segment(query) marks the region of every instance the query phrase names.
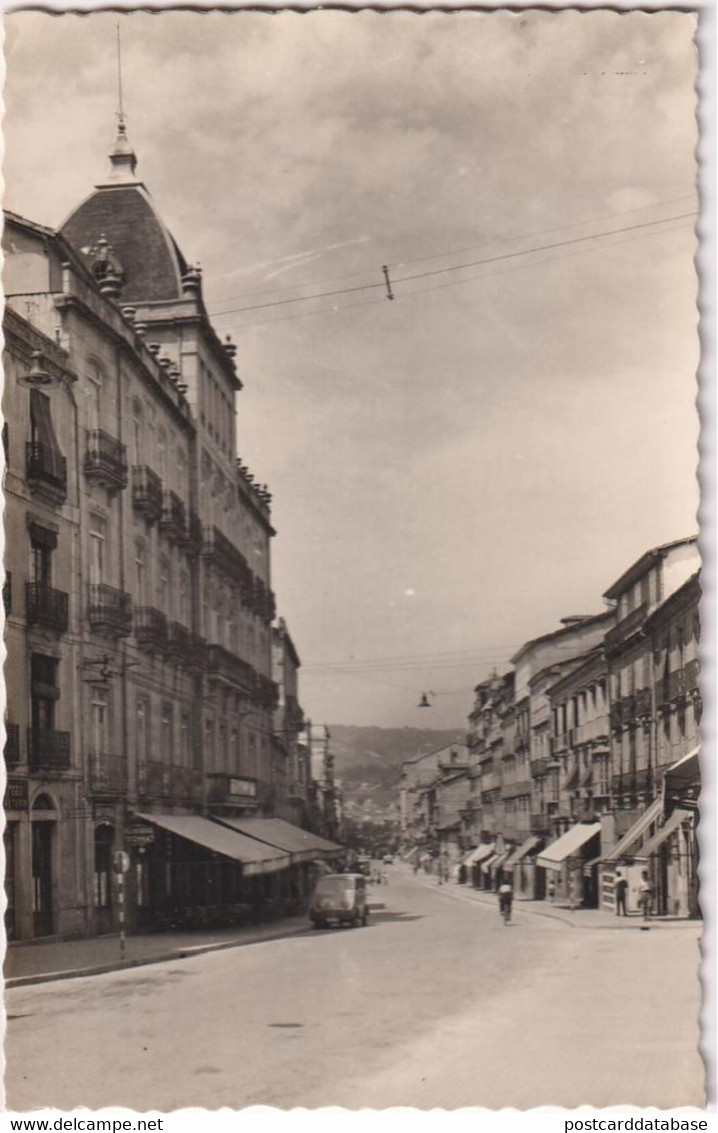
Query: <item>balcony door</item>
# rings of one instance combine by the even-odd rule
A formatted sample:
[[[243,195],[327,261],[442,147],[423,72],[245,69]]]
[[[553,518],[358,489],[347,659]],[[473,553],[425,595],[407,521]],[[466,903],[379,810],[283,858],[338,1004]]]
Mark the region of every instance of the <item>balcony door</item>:
[[[90,585],[101,585],[105,580],[106,554],[106,523],[100,516],[92,516],[90,520],[90,561],[89,565],[90,571]]]

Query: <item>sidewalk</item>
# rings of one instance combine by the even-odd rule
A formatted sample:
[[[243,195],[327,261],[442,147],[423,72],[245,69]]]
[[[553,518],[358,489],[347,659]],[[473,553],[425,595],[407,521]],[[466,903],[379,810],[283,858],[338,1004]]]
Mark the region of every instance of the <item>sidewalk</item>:
[[[646,923],[640,914],[632,914],[626,917],[618,917],[610,910],[578,908],[573,910],[565,903],[519,899],[514,901],[513,915],[525,913],[561,921],[575,928],[588,929],[636,930],[657,929],[693,930],[699,934],[702,929],[702,921],[667,917],[652,917]],[[469,885],[460,885],[453,880],[439,886],[434,878],[427,876],[422,879],[449,895],[466,900],[474,900],[497,910],[498,906],[497,894],[475,889]]]
[[[258,943],[303,934],[311,930],[307,915],[279,919],[268,924],[226,929],[152,933],[129,936],[125,942],[124,960],[120,961],[120,942],[117,934],[87,939],[27,943],[8,947],[4,963],[5,987],[10,988],[53,980],[100,974],[110,971],[173,960],[203,953]]]

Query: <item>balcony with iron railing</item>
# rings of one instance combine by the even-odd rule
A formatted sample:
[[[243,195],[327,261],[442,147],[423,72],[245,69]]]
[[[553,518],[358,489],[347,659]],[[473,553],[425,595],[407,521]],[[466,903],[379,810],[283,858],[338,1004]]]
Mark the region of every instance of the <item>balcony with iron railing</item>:
[[[28,764],[31,772],[38,772],[48,775],[69,770],[71,766],[70,733],[59,731],[35,729],[31,728],[27,732],[28,752]]]
[[[130,594],[104,583],[92,583],[89,588],[88,618],[91,629],[112,636],[128,636],[132,629],[132,606]]]
[[[88,790],[91,795],[98,797],[121,797],[127,792],[127,775],[126,764],[120,756],[103,753],[89,753],[88,758]]]
[[[84,465],[85,476],[88,480],[99,483],[110,491],[116,491],[126,487],[128,480],[128,470],[125,445],[103,430],[90,430],[87,434],[87,446]]]
[[[191,632],[189,636],[188,652],[189,662],[192,667],[198,669],[205,669],[207,661],[207,647],[206,640],[201,636]]]
[[[167,654],[176,661],[190,666],[191,662],[189,651],[191,634],[185,625],[177,621],[169,621],[167,625]]]
[[[147,653],[163,653],[167,646],[167,639],[168,631],[166,615],[154,607],[139,607],[134,610],[134,625],[138,648]]]
[[[200,770],[193,768],[172,766],[169,770],[170,795],[173,801],[185,803],[201,802],[203,794],[203,776]]]
[[[547,834],[550,829],[551,821],[550,815],[544,812],[538,812],[534,811],[529,814],[529,828],[532,835],[542,835]]]
[[[162,800],[169,798],[171,794],[171,779],[169,766],[162,761],[139,761],[138,766],[138,795],[143,798]]]
[[[6,734],[4,749],[4,757],[6,768],[13,768],[19,765],[21,761],[20,740],[20,730],[19,725],[12,723],[6,722],[5,726]]]
[[[66,459],[45,443],[36,441],[26,443],[26,475],[30,490],[44,493],[56,504],[63,502],[67,494],[67,466]]]
[[[630,612],[606,633],[604,641],[606,649],[610,651],[615,649],[630,638],[634,634],[640,630],[647,616],[649,607],[648,603],[644,603]]]
[[[533,788],[533,781],[530,779],[516,779],[509,783],[504,785],[502,791],[502,798],[507,799],[531,795]]]
[[[150,524],[156,523],[162,515],[163,499],[163,489],[161,479],[152,469],[145,465],[137,465],[132,468],[132,502],[134,510],[144,518]]]
[[[28,626],[36,626],[61,634],[67,632],[69,621],[69,598],[67,593],[53,588],[43,583],[26,583],[26,619]]]
[[[253,576],[245,557],[233,543],[215,526],[209,526],[204,529],[203,538],[203,554],[206,560],[216,566],[231,578],[242,583],[252,591]]]
[[[160,529],[171,541],[179,544],[185,542],[187,538],[186,509],[184,503],[173,490],[164,490],[162,501],[162,510],[159,522]]]
[[[549,757],[540,757],[529,760],[529,769],[531,777],[534,778],[541,777],[547,774],[553,762]]]
[[[223,680],[238,687],[249,696],[253,695],[255,690],[255,671],[249,663],[219,644],[208,644],[206,648],[206,665],[209,675]]]

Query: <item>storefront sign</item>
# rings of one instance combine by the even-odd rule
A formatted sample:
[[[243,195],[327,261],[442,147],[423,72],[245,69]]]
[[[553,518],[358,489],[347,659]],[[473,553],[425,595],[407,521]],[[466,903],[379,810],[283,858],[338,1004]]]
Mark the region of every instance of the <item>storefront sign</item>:
[[[230,778],[228,782],[228,794],[232,796],[251,797],[256,797],[256,783],[252,780],[247,780],[234,778]]]
[[[124,833],[124,840],[127,845],[138,847],[149,845],[155,841],[155,830],[153,826],[138,824],[136,825],[126,825]]]
[[[28,809],[29,802],[28,793],[28,784],[26,779],[8,778],[7,780],[4,798],[4,807],[5,811],[24,811]]]

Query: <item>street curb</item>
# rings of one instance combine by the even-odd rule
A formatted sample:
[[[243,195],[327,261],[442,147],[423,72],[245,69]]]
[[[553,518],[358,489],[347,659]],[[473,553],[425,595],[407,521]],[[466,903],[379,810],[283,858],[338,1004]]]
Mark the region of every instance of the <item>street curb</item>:
[[[42,983],[89,977],[177,960],[185,959],[204,954],[265,943],[294,936],[308,934],[311,926],[302,926],[264,936],[258,939],[225,941],[214,944],[188,946],[165,953],[144,957],[135,958],[78,969],[71,969],[9,978],[4,981],[5,990],[36,985]]]
[[[662,931],[675,930],[685,931],[689,926],[701,927],[703,922],[690,920],[665,923],[653,920],[647,924],[641,921],[634,924],[624,926],[620,924],[587,924],[574,921],[568,916],[559,915],[555,912],[525,907],[526,902],[516,901],[514,905],[514,912],[523,912],[529,915],[540,917],[564,924],[573,929],[596,931],[649,931],[657,928]],[[498,908],[495,904],[484,899],[480,895],[471,893],[465,890],[458,892],[437,886],[437,890],[441,889],[445,895],[476,904],[485,908]]]

